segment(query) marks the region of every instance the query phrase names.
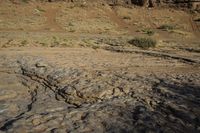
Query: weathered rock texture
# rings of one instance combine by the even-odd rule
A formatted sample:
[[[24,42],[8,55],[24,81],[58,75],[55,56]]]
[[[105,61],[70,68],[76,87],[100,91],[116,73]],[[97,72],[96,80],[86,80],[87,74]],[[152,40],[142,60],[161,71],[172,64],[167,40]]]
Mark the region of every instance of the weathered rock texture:
[[[2,55],[0,59],[0,76],[1,80],[0,102],[1,102],[0,111],[1,115],[0,120],[0,131],[3,132],[122,132],[164,132],[162,133],[176,132],[180,133],[187,132],[200,132],[200,95],[199,84],[200,75],[194,71],[190,72],[182,71],[178,73],[166,73],[166,66],[161,73],[154,73],[152,72],[142,73],[143,68],[137,71],[138,67],[122,68],[114,68],[106,70],[96,69],[101,63],[97,65],[92,63],[93,56],[90,61],[92,69],[88,69],[80,67],[62,67],[58,65],[49,64],[46,59],[38,56],[29,56],[26,54],[20,54],[23,56],[10,56]],[[65,55],[63,63],[68,64],[69,55]],[[75,56],[73,62],[77,62]],[[151,62],[156,62],[150,58]],[[107,66],[102,61],[102,65]],[[166,62],[164,59],[161,64]],[[182,64],[183,69],[186,65]],[[139,57],[134,57],[135,60]]]

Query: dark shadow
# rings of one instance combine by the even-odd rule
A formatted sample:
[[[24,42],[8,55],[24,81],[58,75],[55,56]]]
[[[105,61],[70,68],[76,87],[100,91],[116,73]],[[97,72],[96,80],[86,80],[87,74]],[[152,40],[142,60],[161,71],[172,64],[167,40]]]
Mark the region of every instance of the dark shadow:
[[[148,132],[159,133],[198,133],[200,125],[200,86],[189,83],[191,82],[185,83],[171,81],[167,79],[159,79],[161,82],[152,86],[153,87],[153,91],[150,97],[146,97],[151,101],[159,100],[155,106],[151,105],[149,106],[145,101],[137,102],[139,104],[134,104],[135,99],[131,102],[127,104],[125,108],[124,107],[116,106],[110,107],[118,111],[112,111],[118,113],[118,115],[110,117],[110,119],[103,122],[104,127],[106,132],[116,133],[144,133]],[[166,90],[163,93],[158,89],[162,87]],[[140,97],[141,99],[145,99],[145,95],[144,97]]]

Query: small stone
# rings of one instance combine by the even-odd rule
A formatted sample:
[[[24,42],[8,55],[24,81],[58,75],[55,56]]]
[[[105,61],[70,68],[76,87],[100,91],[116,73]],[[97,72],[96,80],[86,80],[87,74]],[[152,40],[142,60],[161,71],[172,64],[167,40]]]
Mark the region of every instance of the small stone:
[[[40,119],[34,119],[32,122],[34,126],[36,126],[40,124],[40,122],[41,124]]]
[[[47,67],[49,65],[43,62],[38,62],[34,65],[37,67]]]
[[[36,126],[34,129],[35,131],[39,132],[40,131],[44,131],[47,127],[46,126],[41,124],[41,125]]]
[[[177,119],[172,115],[170,115],[168,116],[170,121],[175,121]]]
[[[142,113],[146,111],[147,110],[146,107],[141,105],[142,106],[137,106],[136,109],[138,113]]]

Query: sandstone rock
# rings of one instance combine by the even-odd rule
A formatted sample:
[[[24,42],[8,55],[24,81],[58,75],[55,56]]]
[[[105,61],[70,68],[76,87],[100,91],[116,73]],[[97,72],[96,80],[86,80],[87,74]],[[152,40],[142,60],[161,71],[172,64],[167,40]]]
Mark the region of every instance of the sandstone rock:
[[[35,118],[32,122],[34,127],[35,126],[36,126],[40,124],[41,120],[38,118],[36,120]]]
[[[10,104],[13,103],[19,106],[18,111],[11,115],[5,111],[1,113],[3,117],[0,131],[17,131],[24,130],[34,132],[59,132],[63,131],[76,132],[87,131],[96,132],[100,131],[105,132],[172,132],[172,131],[183,132],[187,129],[191,131],[198,131],[199,123],[199,104],[198,100],[199,89],[177,84],[186,82],[189,83],[193,83],[197,86],[199,82],[199,75],[193,76],[187,73],[179,75],[175,74],[173,75],[174,79],[168,74],[164,76],[161,73],[159,76],[144,74],[146,75],[139,75],[133,74],[127,70],[111,70],[107,71],[101,70],[97,71],[93,71],[76,67],[77,68],[55,66],[40,64],[38,68],[36,64],[38,60],[25,57],[28,59],[22,59],[13,69],[22,69],[22,72],[17,73],[20,82],[28,82],[19,87],[23,93],[18,93],[16,83],[13,88],[9,88],[17,93],[13,100],[4,101]],[[44,73],[39,70],[43,68],[47,68]],[[187,97],[186,92],[190,93],[191,96]],[[2,73],[0,72],[0,78],[3,79]],[[59,99],[55,97],[59,95]],[[13,99],[13,97],[11,97],[7,99]],[[195,80],[191,79],[192,76]]]

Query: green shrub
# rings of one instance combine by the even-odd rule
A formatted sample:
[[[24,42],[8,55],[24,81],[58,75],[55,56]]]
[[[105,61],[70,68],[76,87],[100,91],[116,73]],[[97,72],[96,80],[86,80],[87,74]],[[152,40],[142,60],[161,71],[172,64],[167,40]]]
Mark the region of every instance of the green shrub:
[[[147,49],[151,47],[155,47],[157,43],[156,40],[150,38],[146,38],[140,37],[142,38],[137,37],[129,41],[129,43],[135,46],[145,49]]]
[[[163,24],[165,25],[160,25],[162,26],[158,27],[158,29],[167,30],[174,30],[175,28],[175,26],[167,24]]]

